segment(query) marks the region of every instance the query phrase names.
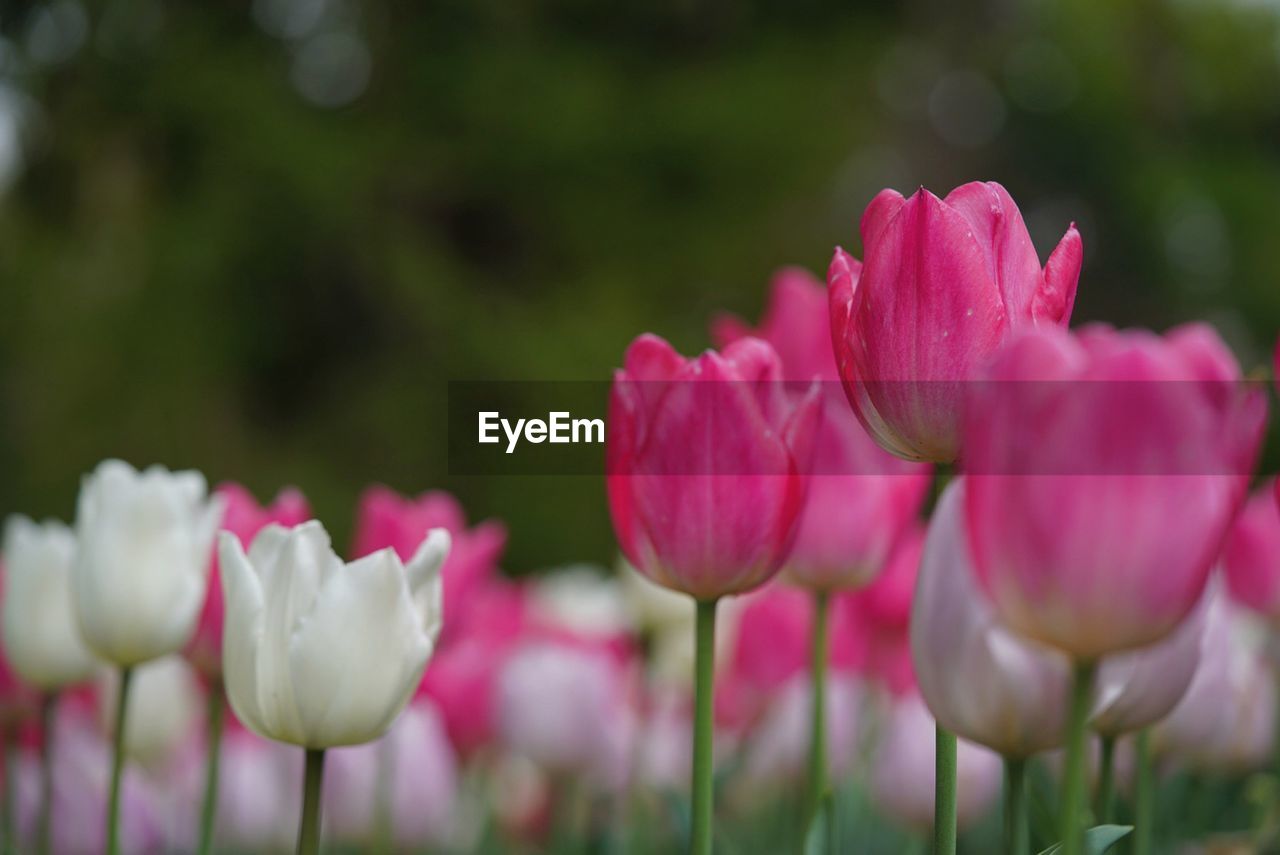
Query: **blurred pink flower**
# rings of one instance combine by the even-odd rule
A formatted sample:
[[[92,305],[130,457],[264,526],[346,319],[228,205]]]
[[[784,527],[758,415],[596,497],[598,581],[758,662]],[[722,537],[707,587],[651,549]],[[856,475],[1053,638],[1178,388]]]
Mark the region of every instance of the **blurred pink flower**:
[[[290,746],[260,737],[236,723],[230,722],[222,741],[215,838],[219,845],[251,851],[288,851],[294,843],[301,801],[302,753]],[[203,775],[196,774],[190,796],[191,804],[195,805],[203,792]],[[202,762],[198,771],[203,772]]]
[[[1277,502],[1276,485],[1272,479],[1251,496],[1232,527],[1222,554],[1223,568],[1229,592],[1237,601],[1271,620],[1280,620],[1280,506]]]
[[[289,527],[305,522],[311,515],[309,504],[301,492],[292,488],[281,490],[269,506],[261,506],[247,488],[235,483],[224,483],[214,491],[225,505],[220,529],[233,533],[247,549],[258,532],[269,523],[276,523]],[[224,605],[219,563],[214,548],[205,599],[195,633],[185,649],[185,654],[201,674],[219,680],[221,672]]]
[[[908,459],[950,462],[960,453],[960,387],[1014,331],[1031,326],[1064,325],[1070,320],[1082,259],[1082,242],[1073,224],[1042,268],[1017,206],[1002,186],[993,182],[973,182],[957,188],[942,200],[923,188],[907,199],[889,188],[874,197],[859,224],[866,256],[863,265],[838,248],[828,274],[832,336],[838,368],[854,410],[873,437],[888,451]]]
[[[812,684],[807,671],[791,678],[774,694],[760,719],[746,736],[743,774],[753,789],[770,790],[792,787],[803,781],[811,748]],[[861,699],[860,686],[852,675],[845,673],[832,673],[828,680],[826,696],[827,744],[828,767],[833,781],[840,781],[851,769],[858,748],[859,718]]]
[[[386,831],[397,849],[410,850],[449,843],[455,831],[459,780],[456,756],[446,734],[440,713],[428,699],[417,699],[406,708],[383,738],[374,742],[328,752],[324,796],[325,831],[332,839],[371,846]],[[380,830],[377,826],[380,816],[390,820],[390,829]],[[389,798],[389,805],[378,805],[379,798]]]
[[[956,479],[946,488],[934,512],[923,551],[911,620],[913,662],[920,691],[933,715],[945,728],[1009,757],[1025,757],[1061,745],[1065,738],[1066,699],[1070,678],[1070,663],[1061,652],[1015,635],[1000,624],[973,574],[972,561],[964,519],[964,478]]]
[[[627,350],[623,368],[615,373],[606,436],[607,493],[615,531],[624,554],[638,570],[658,583],[704,600],[747,591],[771,579],[786,558],[804,500],[810,452],[818,414],[816,387],[797,404],[783,389],[780,361],[771,346],[757,339],[740,339],[720,353],[709,351],[693,359],[684,358],[658,337],[646,333],[635,340]]]
[[[977,572],[1002,619],[1015,630],[1085,659],[1150,644],[1170,633],[1196,605],[1246,488],[1265,422],[1265,399],[1259,391],[1241,388],[1239,365],[1210,327],[1191,324],[1164,335],[1091,326],[1074,336],[1054,328],[1019,337],[996,357],[965,411],[966,512]]]
[[[935,773],[935,723],[921,698],[913,693],[896,699],[881,725],[882,731],[872,762],[869,783],[871,800],[902,825],[923,834],[932,828],[934,815]],[[958,824],[962,828],[980,818],[991,806],[1000,790],[1002,766],[996,753],[961,739],[957,746],[957,804]]]
[[[787,579],[806,588],[826,590],[864,586],[882,569],[894,542],[921,506],[929,486],[929,468],[899,460],[878,447],[858,422],[835,381],[839,378],[830,344],[827,300],[821,283],[803,268],[786,268],[775,275],[769,305],[757,332],[731,316],[718,318],[711,329],[720,347],[753,334],[772,345],[781,358],[784,380],[802,383],[821,378],[823,411],[815,440],[808,495],[785,571]]]

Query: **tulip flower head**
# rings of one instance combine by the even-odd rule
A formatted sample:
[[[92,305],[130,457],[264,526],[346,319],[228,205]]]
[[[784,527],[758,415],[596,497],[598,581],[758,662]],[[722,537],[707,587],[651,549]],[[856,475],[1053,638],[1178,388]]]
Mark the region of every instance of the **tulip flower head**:
[[[221,500],[207,498],[205,478],[196,471],[172,472],[156,465],[142,472],[119,460],[107,460],[82,481],[75,524],[77,547],[72,573],[73,598],[80,631],[87,645],[100,657],[119,666],[132,666],[182,649],[192,635],[204,599],[213,538],[223,511]]]
[[[3,641],[10,664],[27,683],[45,690],[54,690],[88,680],[100,663],[81,638],[73,606],[71,576],[75,553],[75,536],[67,526],[53,520],[38,524],[25,517],[13,516],[7,521],[4,532],[5,584],[3,603]]]
[[[929,487],[928,468],[902,461],[882,450],[856,420],[839,386],[837,368],[828,340],[830,327],[827,303],[822,284],[804,269],[786,268],[775,276],[768,309],[757,332],[733,318],[720,318],[713,325],[713,335],[721,347],[753,334],[766,341],[779,353],[785,380],[800,383],[822,379],[822,413],[814,443],[808,494],[785,570],[787,580],[807,589],[826,590],[863,587],[883,568],[895,541],[918,512]]]
[[[838,248],[828,274],[831,332],[837,365],[853,410],[876,441],[893,454],[912,460],[951,462],[960,454],[961,387],[1012,334],[1029,327],[1066,325],[1070,319],[1082,260],[1082,238],[1071,225],[1043,269],[1016,204],[1002,186],[993,182],[972,182],[955,189],[943,200],[922,188],[908,198],[886,188],[869,204],[860,223],[866,261],[862,264]]]
[[[654,581],[704,601],[746,591],[769,581],[786,558],[805,496],[808,459],[817,418],[817,388],[797,402],[783,388],[779,359],[768,343],[744,338],[718,353],[711,351],[687,360],[656,335],[643,335],[633,342],[613,383],[606,441],[608,498],[615,531],[624,553],[634,566]]]
[[[290,529],[273,524],[261,530],[247,553],[234,534],[222,533],[219,549],[227,614],[224,642],[224,678],[231,706],[241,721],[253,731],[276,740],[315,749],[364,743],[381,736],[417,688],[439,632],[441,611],[440,568],[449,550],[449,534],[433,529],[407,564],[402,564],[394,550],[386,549],[345,565],[332,550],[327,531],[313,520]]]
[[[1195,324],[1160,335],[1092,326],[1073,336],[1055,328],[1021,336],[995,358],[983,382],[975,384],[966,411],[966,513],[977,574],[1002,620],[1014,630],[1085,660],[1154,643],[1174,630],[1198,603],[1228,528],[1244,496],[1265,423],[1265,399],[1259,390],[1242,386],[1238,363],[1209,327]]]
[[[1065,739],[1065,709],[1070,677],[1070,662],[1060,652],[1014,634],[1000,624],[973,575],[972,561],[964,520],[964,478],[953,481],[944,492],[931,521],[919,573],[911,619],[912,653],[919,689],[935,718],[947,729],[1009,757],[1024,757],[1062,745]]]

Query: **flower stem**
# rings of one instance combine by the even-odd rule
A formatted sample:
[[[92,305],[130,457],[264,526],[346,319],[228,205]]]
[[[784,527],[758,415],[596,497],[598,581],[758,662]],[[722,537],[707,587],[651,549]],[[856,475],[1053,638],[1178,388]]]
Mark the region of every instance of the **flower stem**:
[[[113,742],[113,755],[107,823],[107,855],[116,855],[119,851],[119,816],[122,776],[125,758],[125,738],[127,718],[127,702],[133,674],[133,666],[126,666],[121,668],[118,694],[116,699],[115,722],[115,730]]]
[[[712,850],[713,790],[713,707],[712,703],[715,644],[715,620],[717,600],[697,602],[696,627],[694,750],[692,780],[692,837],[690,849],[693,855],[709,855]]]
[[[935,728],[935,801],[934,830],[934,855],[955,855],[957,842],[957,806],[956,797],[957,749],[956,736],[938,724]]]
[[[826,731],[826,684],[827,674],[829,595],[822,590],[813,594],[814,613],[812,626],[811,671],[811,725],[807,796],[809,801],[807,815],[810,822],[817,816],[827,791],[828,781]]]
[[[41,705],[40,718],[42,739],[41,758],[41,800],[37,819],[35,849],[38,855],[46,855],[50,851],[52,807],[54,798],[53,763],[55,714],[59,696],[57,691],[46,693]]]
[[[1086,727],[1095,666],[1091,661],[1076,662],[1069,711],[1067,753],[1061,796],[1061,819],[1062,855],[1083,855],[1083,828],[1081,817],[1084,806],[1087,735]]]
[[[1025,758],[1005,757],[1004,762],[1004,850],[1007,855],[1029,855],[1030,848],[1026,785],[1026,768],[1027,762]]]
[[[1153,832],[1152,823],[1154,815],[1154,786],[1149,748],[1149,731],[1143,730],[1136,735],[1134,822],[1132,850],[1133,855],[1148,855],[1151,851]]]
[[[1112,736],[1101,736],[1101,748],[1099,780],[1095,811],[1098,821],[1105,824],[1113,821],[1115,790],[1115,756],[1116,738]]]
[[[321,819],[321,796],[325,749],[306,749],[305,756],[304,786],[302,810],[296,852],[300,855],[315,855],[319,852]]]
[[[206,747],[207,751],[205,788],[202,807],[200,832],[198,853],[205,855],[211,851],[217,808],[221,743],[223,732],[223,721],[225,697],[222,681],[218,680],[209,687],[206,722],[207,730]]]

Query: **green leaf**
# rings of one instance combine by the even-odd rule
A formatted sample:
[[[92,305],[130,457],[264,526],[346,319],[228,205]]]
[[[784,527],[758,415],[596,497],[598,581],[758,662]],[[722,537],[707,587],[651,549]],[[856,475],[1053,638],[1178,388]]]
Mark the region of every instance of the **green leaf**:
[[[828,841],[828,831],[832,825],[829,821],[829,814],[837,808],[832,794],[828,793],[820,802],[818,809],[814,812],[804,838],[803,855],[822,855],[834,851],[834,841]]]
[[[1083,852],[1087,855],[1101,855],[1117,842],[1122,839],[1133,831],[1133,826],[1125,825],[1099,825],[1086,830],[1085,835]],[[1062,843],[1056,843],[1038,855],[1059,855],[1062,848]]]

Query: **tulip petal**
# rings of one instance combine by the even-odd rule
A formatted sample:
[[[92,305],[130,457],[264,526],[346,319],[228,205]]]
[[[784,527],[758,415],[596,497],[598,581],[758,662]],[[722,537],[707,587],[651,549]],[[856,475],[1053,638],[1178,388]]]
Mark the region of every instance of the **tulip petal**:
[[[1032,316],[1035,320],[1065,325],[1071,318],[1083,259],[1082,238],[1073,223],[1050,256],[1043,271],[1043,284],[1036,294],[1032,304]]]

